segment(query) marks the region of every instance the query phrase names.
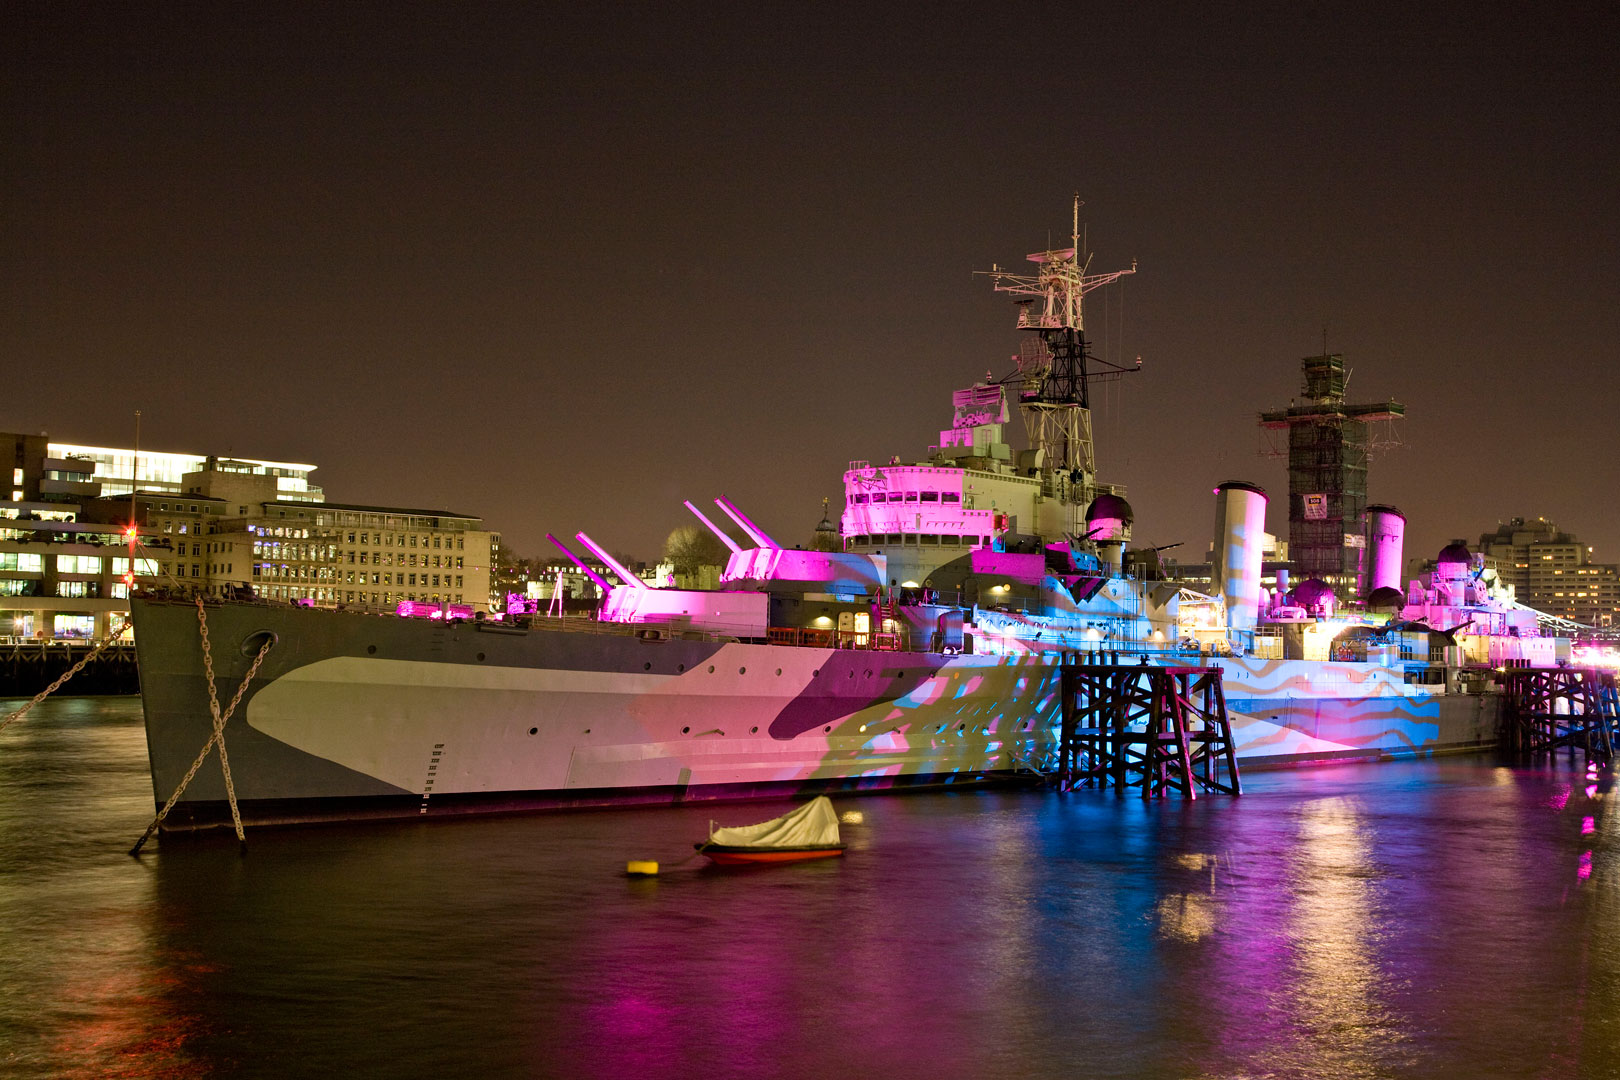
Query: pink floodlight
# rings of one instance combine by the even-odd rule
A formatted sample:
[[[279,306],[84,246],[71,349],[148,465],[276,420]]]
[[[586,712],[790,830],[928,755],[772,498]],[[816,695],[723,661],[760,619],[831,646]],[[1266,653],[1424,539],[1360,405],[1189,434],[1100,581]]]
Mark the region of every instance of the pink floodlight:
[[[626,585],[639,589],[646,589],[646,584],[640,578],[625,568],[604,549],[599,546],[581,531],[576,534],[576,540],[588,548],[603,564],[609,568],[623,580]]]
[[[558,548],[586,575],[606,594],[612,590],[613,585],[590,568],[559,540],[552,534],[548,532],[545,536]]]
[[[683,505],[693,513],[710,531],[734,553],[742,550],[739,544],[725,532],[716,526],[690,501],[684,501]]]
[[[716,499],[715,503],[760,547],[776,550],[780,550],[780,546],[770,538],[727,498],[723,496]]]

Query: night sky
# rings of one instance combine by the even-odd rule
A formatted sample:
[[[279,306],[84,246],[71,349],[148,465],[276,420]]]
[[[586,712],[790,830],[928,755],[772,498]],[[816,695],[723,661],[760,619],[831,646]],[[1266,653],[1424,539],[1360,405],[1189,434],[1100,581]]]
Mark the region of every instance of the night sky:
[[[1092,295],[1087,329],[1107,356],[1143,357],[1142,371],[1097,393],[1101,478],[1128,486],[1139,545],[1184,542],[1183,559],[1200,558],[1213,525],[1213,484],[1246,478],[1274,493],[1268,527],[1287,534],[1284,466],[1261,455],[1255,414],[1299,393],[1299,358],[1330,348],[1352,364],[1351,399],[1405,401],[1404,445],[1374,462],[1369,495],[1407,512],[1411,555],[1518,515],[1543,515],[1620,561],[1620,171],[1614,17],[1594,6],[1144,5],[477,5],[88,6],[9,4],[0,18],[1,430],[46,431],[59,441],[128,446],[140,408],[144,447],[314,462],[330,499],[481,514],[522,555],[551,555],[543,534],[585,531],[612,549],[654,559],[671,527],[691,522],[679,501],[729,495],[783,543],[805,542],[851,459],[918,458],[949,422],[949,392],[1011,365],[1014,307],[971,271],[1012,264],[1066,235],[1076,189],[1099,271],[1140,263],[1124,284]]]

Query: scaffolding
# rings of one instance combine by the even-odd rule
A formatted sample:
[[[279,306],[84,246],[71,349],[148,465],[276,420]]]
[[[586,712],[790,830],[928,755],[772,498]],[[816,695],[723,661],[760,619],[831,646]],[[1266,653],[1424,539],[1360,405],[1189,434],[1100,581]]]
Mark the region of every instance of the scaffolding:
[[[1405,405],[1392,400],[1352,405],[1344,400],[1350,372],[1341,354],[1327,354],[1302,360],[1304,402],[1259,414],[1260,429],[1271,434],[1287,433],[1286,451],[1289,477],[1289,554],[1302,578],[1318,577],[1344,595],[1360,595],[1365,568],[1365,528],[1368,458],[1379,442],[1371,437],[1370,424],[1390,424],[1404,415]]]

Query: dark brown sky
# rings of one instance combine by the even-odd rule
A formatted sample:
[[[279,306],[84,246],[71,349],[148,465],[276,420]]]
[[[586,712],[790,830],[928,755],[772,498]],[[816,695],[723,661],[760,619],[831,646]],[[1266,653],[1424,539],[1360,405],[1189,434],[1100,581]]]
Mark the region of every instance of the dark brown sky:
[[[1141,263],[1109,304],[1107,351],[1144,357],[1143,371],[1104,393],[1097,428],[1104,478],[1129,485],[1141,542],[1207,544],[1215,482],[1244,478],[1284,492],[1281,463],[1258,457],[1255,413],[1297,393],[1299,358],[1328,344],[1353,363],[1352,397],[1405,400],[1404,447],[1376,463],[1370,494],[1407,512],[1416,550],[1477,533],[1511,514],[1547,515],[1620,560],[1620,281],[1614,18],[1595,5],[1460,8],[1414,14],[1407,5],[1275,4],[1232,10],[1114,5],[932,7],[729,5],[390,5],[8,6],[0,18],[0,367],[0,430],[45,430],[61,441],[127,444],[140,407],[146,446],[315,462],[332,499],[480,513],[522,553],[545,554],[544,533],[585,530],[610,547],[652,557],[691,499],[728,494],[785,542],[804,540],[849,460],[918,455],[949,420],[949,395],[1017,351],[1011,307],[969,272],[1015,261],[1066,230],[1071,191],[1081,190],[1098,269]],[[1269,527],[1286,530],[1284,500],[1274,498]]]

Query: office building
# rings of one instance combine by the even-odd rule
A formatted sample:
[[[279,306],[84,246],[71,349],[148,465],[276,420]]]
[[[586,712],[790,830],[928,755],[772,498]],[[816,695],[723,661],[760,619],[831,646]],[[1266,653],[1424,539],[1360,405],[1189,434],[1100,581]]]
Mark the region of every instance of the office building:
[[[1620,629],[1620,566],[1590,562],[1594,550],[1546,519],[1515,517],[1480,537],[1480,549],[1505,583],[1513,584],[1517,601],[1546,613],[1605,630]]]
[[[308,482],[313,465],[163,453],[150,469],[144,450],[137,465],[132,451],[51,443],[47,436],[0,433],[0,464],[11,468],[9,499],[0,500],[0,640],[101,639],[117,631],[127,619],[130,586],[220,597],[251,594],[264,599],[390,612],[402,601],[489,609],[492,567],[499,555],[499,535],[483,529],[479,518],[433,510],[327,503],[321,488]],[[137,542],[132,563],[129,545],[131,521]],[[141,484],[131,497],[131,472]],[[106,479],[121,469],[122,481]]]

